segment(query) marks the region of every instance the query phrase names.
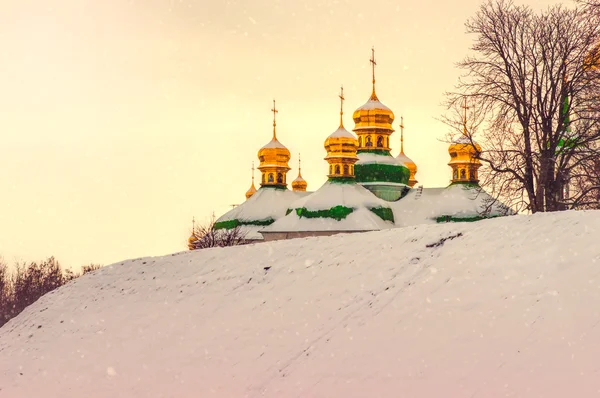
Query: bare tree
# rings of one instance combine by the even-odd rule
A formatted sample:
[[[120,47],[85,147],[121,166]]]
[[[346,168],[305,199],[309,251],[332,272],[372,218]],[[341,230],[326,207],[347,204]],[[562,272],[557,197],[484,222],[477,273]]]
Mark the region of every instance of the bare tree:
[[[236,226],[230,229],[220,228],[222,229],[215,229],[214,227],[216,220],[213,214],[208,224],[196,227],[194,233],[197,239],[194,244],[194,249],[203,249],[213,247],[224,247],[240,245],[247,243],[245,239],[245,234],[239,225]]]
[[[568,8],[559,4],[537,14],[525,6],[518,6],[507,0],[490,0],[466,23],[467,33],[475,35],[472,53],[457,65],[466,72],[459,81],[456,92],[447,93],[448,114],[443,117],[447,123],[457,128],[473,143],[475,138],[481,140],[482,150],[475,154],[487,167],[482,184],[516,210],[553,211],[575,206],[590,192],[569,188],[575,175],[589,175],[590,165],[599,158],[597,145],[600,140],[600,63],[600,15],[594,15],[582,8]],[[466,97],[469,105],[470,126],[463,126],[464,120],[455,116]],[[586,189],[595,189],[588,184]]]

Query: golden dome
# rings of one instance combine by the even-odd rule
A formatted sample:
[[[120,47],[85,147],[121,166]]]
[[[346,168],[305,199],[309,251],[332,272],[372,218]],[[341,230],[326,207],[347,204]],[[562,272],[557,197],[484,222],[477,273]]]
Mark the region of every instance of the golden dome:
[[[341,101],[340,118],[340,125],[338,129],[325,139],[324,145],[327,155],[325,159],[329,164],[329,178],[340,178],[338,177],[354,178],[354,165],[358,160],[357,154],[358,146],[358,142],[354,135],[345,129],[343,125],[343,86],[339,97]]]
[[[353,116],[355,126],[353,130],[358,136],[358,148],[360,151],[365,150],[377,150],[389,152],[389,137],[394,131],[392,125],[395,117],[393,111],[378,100],[375,89],[375,63],[374,49],[372,49],[372,56],[370,60],[372,67],[372,93],[369,99],[365,104],[354,111]]]
[[[198,238],[196,234],[195,224],[195,220],[193,218],[192,223],[193,223],[192,232],[191,236],[188,238],[188,242],[187,240],[189,250],[193,250],[196,249],[195,245],[198,240]]]
[[[246,197],[246,199],[248,199],[257,191],[254,184],[254,161],[252,164],[252,182],[251,186],[248,190],[245,195]]]
[[[303,178],[301,174],[301,165],[300,154],[299,156],[299,165],[298,176],[292,183],[292,190],[294,191],[298,191],[305,192],[307,188],[307,183]]]
[[[353,119],[355,123],[354,131],[364,129],[368,129],[379,128],[394,131],[392,125],[395,117],[392,111],[377,99],[374,88],[372,94],[368,101],[362,106],[355,110],[353,114]]]
[[[252,184],[250,188],[248,190],[245,195],[247,200],[248,199],[257,191],[254,185],[254,182],[252,182]]]
[[[401,117],[401,122],[400,126],[401,130],[401,143],[400,154],[396,158],[401,162],[409,169],[410,173],[408,184],[410,187],[414,187],[418,181],[415,177],[418,170],[417,166],[409,157],[404,154],[403,145],[403,131],[404,127],[403,122],[403,117]]]
[[[481,146],[469,137],[467,129],[467,101],[465,96],[463,127],[463,133],[460,138],[451,143],[448,150],[451,159],[448,164],[452,169],[452,183],[463,182],[477,184],[479,180],[478,177],[478,170],[481,164],[477,157],[481,150]]]
[[[284,188],[287,186],[286,175],[290,168],[288,165],[291,155],[289,150],[282,144],[278,140],[276,136],[276,127],[275,114],[278,112],[275,107],[275,101],[273,101],[274,105],[272,110],[274,114],[273,127],[273,136],[272,140],[258,151],[258,156],[260,163],[258,167],[262,175],[261,186],[270,186]]]

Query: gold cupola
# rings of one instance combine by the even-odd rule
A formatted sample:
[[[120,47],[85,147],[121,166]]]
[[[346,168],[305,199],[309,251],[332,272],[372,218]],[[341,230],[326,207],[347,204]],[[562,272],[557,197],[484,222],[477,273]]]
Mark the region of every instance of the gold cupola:
[[[300,155],[299,153],[298,165],[299,163],[298,176],[292,183],[292,190],[295,191],[305,192],[307,189],[307,183],[304,179],[301,174],[301,162]]]
[[[358,135],[358,151],[382,151],[390,153],[389,137],[394,131],[392,126],[394,119],[394,114],[389,108],[379,101],[375,89],[375,69],[376,63],[373,47],[370,62],[372,66],[372,93],[368,101],[362,106],[355,110],[353,117],[355,124],[353,131]]]
[[[254,166],[254,162],[252,162],[252,182],[251,186],[248,190],[245,195],[246,197],[246,199],[250,199],[257,190],[256,190],[254,182],[254,170],[255,170]]]
[[[410,176],[408,182],[408,184],[411,188],[415,186],[418,182],[415,177],[418,170],[417,166],[409,157],[404,154],[403,145],[403,132],[404,126],[403,121],[403,117],[401,117],[400,130],[401,128],[401,141],[400,152],[396,159],[403,163],[408,168],[410,172]]]
[[[326,139],[324,145],[327,155],[325,158],[329,165],[329,172],[328,176],[330,181],[343,182],[353,182],[355,178],[354,171],[354,165],[358,160],[357,153],[358,147],[358,143],[354,135],[345,129],[343,125],[343,103],[344,99],[342,86],[339,97],[341,102],[340,115],[340,127]]]
[[[451,159],[448,164],[452,169],[452,183],[463,183],[478,184],[478,170],[481,164],[477,156],[481,151],[481,146],[471,139],[467,132],[467,105],[465,96],[463,127],[463,133],[460,138],[451,143],[448,150]]]
[[[195,224],[195,220],[193,217],[192,224],[192,233],[188,239],[188,249],[191,250],[195,250],[196,248],[196,244],[198,240],[198,238],[196,232]]]
[[[272,140],[258,151],[258,156],[260,163],[258,168],[261,172],[261,187],[268,187],[281,188],[285,189],[287,186],[286,176],[291,167],[287,166],[290,159],[290,151],[282,144],[278,140],[276,134],[276,113],[278,113],[275,104],[275,100],[273,100],[273,136]]]

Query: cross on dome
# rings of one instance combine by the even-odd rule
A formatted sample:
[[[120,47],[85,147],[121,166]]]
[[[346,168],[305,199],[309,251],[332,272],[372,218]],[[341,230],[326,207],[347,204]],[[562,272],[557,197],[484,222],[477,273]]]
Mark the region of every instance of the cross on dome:
[[[339,97],[341,102],[340,113],[340,127],[343,127],[343,103],[345,99],[343,93],[343,84],[341,87],[341,91]]]
[[[271,110],[273,113],[273,139],[276,139],[276,115],[278,112],[278,110],[276,108],[276,102],[274,98],[273,100],[273,107]]]
[[[402,154],[404,153],[403,148],[403,133],[404,127],[403,120],[403,116],[401,116],[400,128],[401,130],[401,148],[400,153]]]
[[[462,105],[462,107],[464,110],[463,128],[463,132],[466,137],[467,135],[467,111],[469,108],[467,105],[467,98],[465,95],[464,100],[464,105]]]
[[[377,98],[375,92],[375,67],[377,64],[375,58],[375,51],[373,46],[372,49],[372,56],[370,60],[370,62],[372,65],[372,82],[373,86],[372,91],[372,98],[376,99]]]

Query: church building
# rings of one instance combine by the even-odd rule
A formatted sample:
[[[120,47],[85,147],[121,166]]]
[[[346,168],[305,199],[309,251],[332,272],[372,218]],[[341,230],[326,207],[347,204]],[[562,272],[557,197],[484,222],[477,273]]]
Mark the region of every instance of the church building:
[[[402,117],[400,123],[400,150],[396,158],[391,154],[394,112],[379,100],[375,90],[375,59],[373,51],[370,61],[372,65],[372,92],[367,102],[353,112],[354,134],[345,129],[343,122],[343,87],[340,93],[340,126],[324,140],[327,181],[314,192],[307,191],[307,183],[302,176],[299,161],[298,174],[288,190],[287,175],[289,171],[290,151],[277,139],[276,122],[277,108],[273,100],[273,131],[271,140],[258,151],[260,186],[257,190],[252,175],[252,184],[246,193],[246,201],[219,217],[214,225],[214,229],[230,229],[239,227],[246,241],[253,242],[370,231],[430,223],[470,221],[513,214],[512,210],[494,199],[479,186],[478,170],[481,165],[476,156],[482,148],[467,136],[465,112],[464,134],[449,146],[451,177],[449,187],[427,188],[417,185],[417,165],[404,153],[404,126]],[[196,238],[192,233],[189,243]]]

